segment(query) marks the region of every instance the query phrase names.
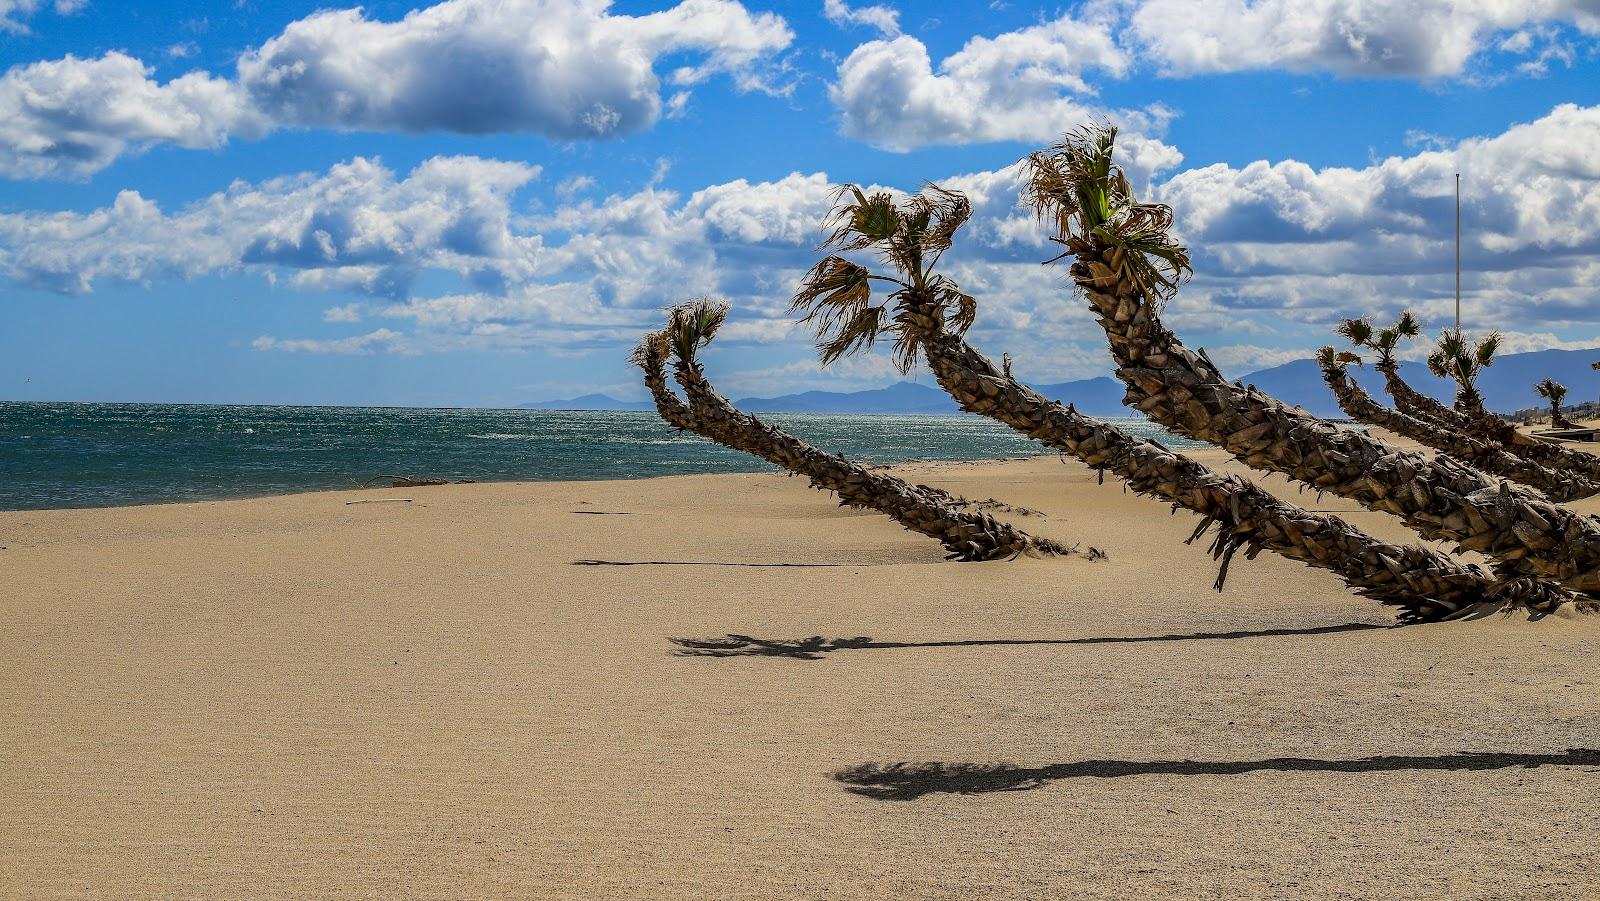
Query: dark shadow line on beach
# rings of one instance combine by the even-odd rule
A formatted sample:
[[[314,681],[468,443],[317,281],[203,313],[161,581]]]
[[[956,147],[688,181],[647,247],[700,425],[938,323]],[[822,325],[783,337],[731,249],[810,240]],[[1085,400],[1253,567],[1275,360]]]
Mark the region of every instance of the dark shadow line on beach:
[[[1573,748],[1559,753],[1464,752],[1438,755],[1393,755],[1331,760],[1287,757],[1245,761],[1153,761],[1089,760],[1036,767],[1022,767],[1013,765],[934,762],[866,763],[835,772],[832,778],[846,785],[849,792],[878,800],[909,801],[934,793],[974,794],[1038,789],[1053,781],[1080,778],[1120,778],[1153,775],[1200,776],[1233,776],[1262,771],[1336,773],[1374,773],[1412,771],[1481,771],[1521,767],[1562,766],[1600,767],[1600,749]]]
[[[766,563],[703,561],[615,561],[592,559],[571,560],[571,565],[580,566],[707,566],[773,568],[797,567],[801,568],[858,566],[858,564],[836,563],[796,563],[788,562]]]
[[[1109,636],[1053,639],[979,639],[912,642],[908,641],[879,641],[867,636],[848,638],[826,638],[821,636],[799,639],[767,639],[732,633],[720,638],[669,638],[678,648],[673,653],[679,656],[706,657],[780,657],[805,660],[818,660],[824,654],[846,650],[879,650],[1029,645],[1083,645],[1242,639],[1289,636],[1308,636],[1391,628],[1384,625],[1356,622],[1327,626],[1135,636]]]

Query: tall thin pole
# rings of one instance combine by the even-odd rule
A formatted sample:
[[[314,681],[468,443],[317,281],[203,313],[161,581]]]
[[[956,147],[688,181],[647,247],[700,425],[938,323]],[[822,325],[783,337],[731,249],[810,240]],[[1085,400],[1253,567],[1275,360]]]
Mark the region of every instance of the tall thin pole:
[[[1460,173],[1455,173],[1456,186],[1455,237],[1455,329],[1459,334],[1461,315],[1461,236],[1460,213]]]

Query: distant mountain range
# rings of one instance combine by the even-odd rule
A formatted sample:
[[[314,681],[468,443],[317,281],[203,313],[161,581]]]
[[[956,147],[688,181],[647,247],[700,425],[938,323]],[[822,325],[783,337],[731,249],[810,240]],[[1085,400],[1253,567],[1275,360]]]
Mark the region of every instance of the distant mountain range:
[[[533,402],[516,405],[518,409],[551,410],[611,411],[652,411],[656,408],[649,402],[622,401],[605,394],[592,393],[573,398]]]
[[[1600,398],[1600,375],[1589,364],[1600,359],[1599,349],[1576,351],[1551,350],[1504,355],[1480,377],[1480,386],[1491,409],[1507,412],[1544,405],[1531,386],[1548,376],[1567,386],[1569,405]],[[854,392],[813,391],[765,398],[741,398],[734,403],[742,409],[756,413],[958,414],[957,405],[936,385],[903,381],[887,387]],[[1336,418],[1342,416],[1313,360],[1306,359],[1247,374],[1238,380],[1319,416]],[[1131,413],[1122,403],[1123,385],[1108,376],[1090,379],[1032,386],[1047,397],[1074,404],[1079,411],[1096,416],[1122,416]],[[653,411],[650,402],[621,401],[604,394],[590,394],[583,397],[518,405],[524,409]],[[1453,386],[1433,377],[1422,363],[1405,363],[1401,373],[1413,387],[1447,402],[1453,398]],[[1370,367],[1353,369],[1358,381],[1383,400],[1382,379]]]

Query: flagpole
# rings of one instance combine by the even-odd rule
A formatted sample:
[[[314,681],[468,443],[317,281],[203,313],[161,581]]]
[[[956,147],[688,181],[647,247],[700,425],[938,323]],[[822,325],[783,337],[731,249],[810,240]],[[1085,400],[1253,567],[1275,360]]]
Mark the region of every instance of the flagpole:
[[[1455,242],[1455,329],[1459,334],[1461,321],[1461,242],[1460,219],[1460,173],[1455,173],[1456,185]]]

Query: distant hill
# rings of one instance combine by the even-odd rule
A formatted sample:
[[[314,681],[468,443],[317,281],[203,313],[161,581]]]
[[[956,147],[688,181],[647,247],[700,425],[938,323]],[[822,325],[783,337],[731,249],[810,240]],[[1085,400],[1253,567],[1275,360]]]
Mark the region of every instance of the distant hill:
[[[1489,408],[1503,412],[1545,406],[1533,391],[1532,385],[1548,375],[1569,388],[1569,405],[1600,398],[1600,373],[1589,368],[1600,356],[1599,349],[1579,351],[1550,350],[1502,356],[1480,379]],[[954,415],[960,411],[952,399],[934,384],[903,381],[884,388],[852,392],[811,391],[774,397],[738,399],[735,404],[748,412],[765,413],[924,414]],[[1305,359],[1254,372],[1239,378],[1288,403],[1298,405],[1314,415],[1333,418],[1342,417],[1313,360]],[[1122,403],[1124,387],[1111,377],[1103,376],[1090,379],[1032,386],[1047,397],[1075,405],[1080,412],[1096,416],[1132,415]],[[589,394],[577,398],[521,404],[521,409],[654,411],[652,403],[622,401],[603,394]],[[1401,373],[1416,388],[1446,402],[1453,400],[1453,386],[1432,377],[1422,363],[1406,363]],[[1376,397],[1385,399],[1381,378],[1369,368],[1353,368],[1357,380]]]
[[[885,388],[853,392],[813,391],[767,398],[741,398],[734,403],[742,409],[758,413],[832,413],[892,415],[919,414],[952,415],[960,412],[954,401],[935,385],[903,381]],[[1045,396],[1075,404],[1080,411],[1094,415],[1128,415],[1121,403],[1123,387],[1109,377],[1098,377],[1093,379],[1033,386]]]
[[[653,411],[656,407],[651,403],[622,401],[604,394],[594,393],[563,400],[540,401],[516,405],[518,409],[549,410],[616,411]]]
[[[959,412],[955,402],[938,387],[905,381],[884,388],[850,392],[814,391],[764,398],[741,398],[734,404],[745,411],[756,413],[838,413],[861,414],[954,414]]]

